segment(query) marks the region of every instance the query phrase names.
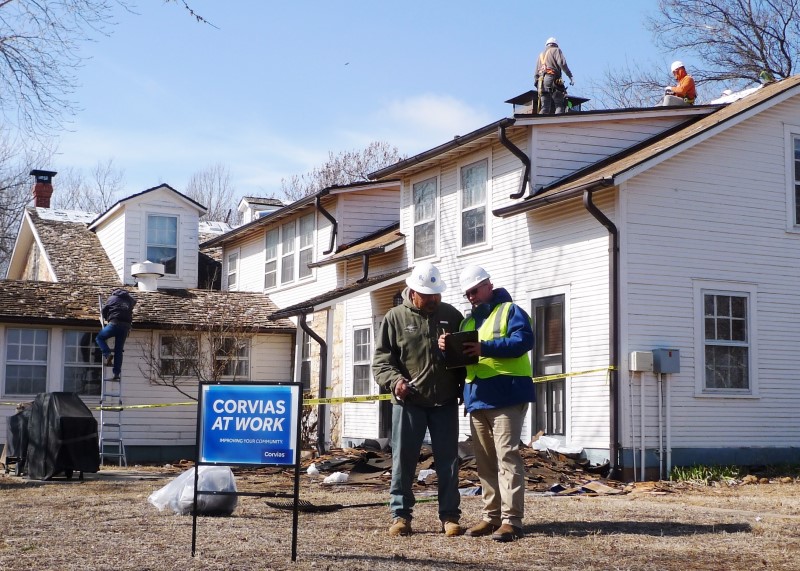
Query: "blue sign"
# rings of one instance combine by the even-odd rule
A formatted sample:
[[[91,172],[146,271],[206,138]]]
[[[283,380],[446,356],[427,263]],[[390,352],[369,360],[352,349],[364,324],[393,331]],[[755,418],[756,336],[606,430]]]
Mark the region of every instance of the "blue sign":
[[[301,394],[299,384],[226,384],[202,385],[201,397],[202,401],[200,427],[199,461],[209,463],[267,465],[294,465],[296,461],[298,433],[297,428]]]

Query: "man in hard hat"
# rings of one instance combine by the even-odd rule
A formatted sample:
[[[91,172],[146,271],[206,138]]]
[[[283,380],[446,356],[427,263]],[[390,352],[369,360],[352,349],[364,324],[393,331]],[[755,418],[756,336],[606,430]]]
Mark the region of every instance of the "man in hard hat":
[[[461,331],[477,330],[479,342],[464,342],[464,354],[480,357],[476,365],[468,365],[464,393],[464,405],[470,414],[471,434],[483,498],[482,521],[466,530],[466,535],[475,537],[491,535],[494,540],[502,542],[514,541],[524,536],[522,524],[524,515],[525,469],[519,449],[523,423],[530,402],[536,401],[529,354],[534,346],[534,336],[529,315],[515,303],[506,289],[494,287],[487,271],[479,265],[469,265],[460,273],[460,286],[472,308],[472,314],[462,322]]]
[[[412,487],[421,448],[427,430],[430,434],[438,483],[438,502],[441,531],[448,536],[462,535],[465,529],[460,526],[460,495],[458,489],[458,410],[465,372],[464,368],[446,369],[443,355],[438,346],[438,337],[457,331],[464,316],[454,307],[441,301],[441,294],[446,287],[438,269],[427,261],[414,266],[402,294],[403,303],[389,310],[382,321],[376,341],[372,367],[374,379],[381,387],[392,394],[392,474],[390,488],[390,508],[393,520],[388,532],[392,536],[403,536],[412,534],[411,520],[415,500]]]
[[[539,105],[539,113],[546,115],[564,113],[566,102],[566,89],[562,77],[563,73],[569,77],[571,85],[574,85],[574,77],[568,66],[564,55],[558,45],[556,38],[551,37],[546,40],[544,51],[539,54],[535,76],[535,81],[537,86]]]
[[[696,89],[694,79],[688,74],[682,61],[678,60],[671,63],[671,72],[678,82],[677,86],[670,86],[665,88],[665,95],[660,105],[663,106],[680,106],[693,105],[696,98]]]

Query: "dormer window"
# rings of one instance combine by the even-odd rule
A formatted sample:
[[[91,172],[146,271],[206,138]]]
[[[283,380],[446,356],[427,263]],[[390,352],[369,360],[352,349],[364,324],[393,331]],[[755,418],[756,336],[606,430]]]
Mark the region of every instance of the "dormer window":
[[[177,275],[178,231],[178,216],[148,215],[147,220],[146,255],[148,261],[163,264],[165,268],[165,274]]]

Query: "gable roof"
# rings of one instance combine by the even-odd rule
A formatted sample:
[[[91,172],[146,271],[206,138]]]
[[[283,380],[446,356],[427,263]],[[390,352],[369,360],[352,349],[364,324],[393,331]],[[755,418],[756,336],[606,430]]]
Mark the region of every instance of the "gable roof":
[[[405,244],[405,235],[399,231],[399,221],[389,226],[372,233],[348,244],[343,245],[338,248],[335,254],[325,259],[307,264],[310,268],[323,266],[363,256],[387,252]]]
[[[259,231],[308,207],[324,197],[349,192],[355,192],[360,190],[383,189],[397,186],[399,191],[399,183],[394,181],[370,182],[366,181],[342,185],[334,185],[307,196],[276,210],[265,216],[255,219],[220,236],[207,241],[201,244],[201,248],[224,245],[255,231]]]
[[[175,194],[180,200],[197,209],[201,214],[205,214],[207,211],[206,207],[185,195],[179,192],[166,183],[161,184],[128,196],[118,201],[89,224],[89,228],[92,229],[121,209],[125,203],[137,200],[139,197],[158,190],[166,190]]]
[[[213,329],[224,333],[229,323],[235,323],[237,327],[258,332],[293,333],[296,328],[290,321],[283,319],[270,319],[277,308],[267,296],[261,293],[216,291],[193,289],[160,290],[153,292],[145,292],[127,287],[137,301],[134,312],[134,329],[184,329],[196,330]],[[99,329],[99,296],[108,297],[112,291],[108,286],[10,280],[0,280],[0,323],[9,323],[91,327]]]
[[[23,225],[29,225],[32,240],[17,245],[25,251],[35,242],[45,256],[45,262],[53,273],[56,282],[80,282],[102,284],[121,284],[119,277],[100,243],[96,234],[88,230],[88,218],[94,214],[29,207],[24,212]],[[19,235],[22,239],[23,227]]]
[[[492,211],[495,216],[507,217],[579,196],[584,190],[605,188],[615,186],[710,137],[800,92],[800,74],[765,86],[748,96],[731,103],[710,114],[682,127],[663,133],[629,149],[555,181],[539,189],[535,195],[528,195],[523,201]]]

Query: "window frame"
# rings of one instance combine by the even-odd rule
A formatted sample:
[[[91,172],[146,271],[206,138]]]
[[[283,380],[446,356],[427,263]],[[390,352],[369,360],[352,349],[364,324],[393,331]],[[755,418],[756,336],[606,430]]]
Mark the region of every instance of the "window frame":
[[[307,266],[315,261],[317,220],[316,212],[311,212],[284,222],[266,232],[264,239],[265,259],[264,264],[264,290],[268,291],[311,280],[314,276],[313,268]],[[276,242],[272,247],[268,246],[270,239],[277,236]],[[289,227],[293,228],[291,238],[287,236]],[[274,284],[269,284],[269,276],[274,276]],[[291,270],[291,275],[286,275],[289,265]],[[274,248],[274,253],[269,252]],[[274,268],[269,267],[274,264]]]
[[[715,398],[759,398],[757,370],[758,371],[756,350],[757,344],[757,284],[695,280],[693,284],[694,293],[695,333],[695,396]],[[706,383],[706,367],[705,352],[707,344],[705,337],[705,295],[716,295],[741,297],[746,299],[746,343],[730,341],[719,341],[712,344],[716,346],[746,346],[748,350],[748,372],[749,387],[745,389],[723,388],[707,388]]]
[[[490,221],[492,184],[491,170],[492,166],[490,154],[484,153],[473,157],[466,161],[459,162],[457,167],[458,187],[458,247],[460,252],[470,252],[479,251],[490,247],[490,238],[491,234]],[[465,208],[465,197],[464,170],[484,162],[486,163],[486,169],[485,190],[482,205],[475,203]],[[465,245],[464,222],[464,215],[467,210],[476,210],[482,206],[484,210],[483,219],[484,236],[483,241]]]
[[[411,257],[414,262],[426,259],[436,258],[438,254],[438,231],[440,224],[439,217],[440,177],[439,173],[427,176],[421,176],[412,180],[410,184],[410,202],[411,210],[410,214],[411,228]],[[419,221],[416,220],[415,186],[431,181],[435,184],[432,202],[433,209],[432,216]],[[417,227],[424,225],[433,224],[432,252],[418,255],[417,252]]]
[[[200,345],[201,341],[199,336],[191,334],[185,335],[181,335],[174,333],[163,333],[159,335],[158,350],[159,368],[157,373],[160,378],[179,379],[196,379],[197,375],[193,373],[187,374],[180,374],[187,370],[185,367],[190,371],[196,371],[199,366],[200,358]],[[187,359],[182,355],[175,358],[174,354],[165,355],[164,350],[165,345],[164,340],[168,338],[179,338],[193,341],[195,345],[195,355],[193,365],[191,359]],[[178,375],[170,371],[164,372],[164,361],[177,362],[181,362],[181,366],[178,370]],[[185,366],[183,362],[189,363]]]
[[[352,333],[350,340],[351,358],[351,370],[352,380],[351,384],[352,396],[367,396],[372,394],[374,384],[372,379],[371,360],[374,342],[373,335],[373,329],[370,323],[364,324],[353,324]],[[359,347],[363,347],[364,343],[358,343],[356,333],[365,331],[367,335],[366,352],[357,356],[359,352]],[[357,367],[360,370],[366,370],[367,374],[366,379],[357,379],[356,373]],[[357,386],[357,381],[365,383],[363,386]]]
[[[169,272],[168,265],[164,264],[165,268],[165,277],[172,278],[176,278],[180,277],[181,258],[180,243],[181,217],[177,214],[171,214],[160,212],[149,212],[145,214],[145,230],[144,234],[145,258],[154,263],[163,263],[158,259],[152,259],[148,252],[150,247],[159,248],[173,247],[171,245],[156,243],[150,241],[150,227],[149,223],[151,218],[157,218],[174,219],[176,227],[175,230],[175,272]]]
[[[249,380],[250,376],[252,347],[251,340],[248,338],[243,339],[238,337],[228,336],[224,336],[216,340],[214,351],[214,359],[215,365],[220,361],[227,360],[228,362],[224,365],[227,370],[231,363],[235,363],[234,370],[238,370],[239,366],[238,363],[246,363],[246,371],[240,376],[237,371],[232,374],[219,373],[218,378],[221,380]],[[238,354],[226,353],[220,354],[220,351],[228,341],[240,344],[246,351],[246,355],[243,357]]]
[[[795,233],[800,233],[800,157],[796,158],[795,145],[800,145],[800,126],[796,125],[784,124],[785,146],[785,170],[786,192],[786,228],[788,232]]]
[[[44,328],[22,327],[7,327],[5,331],[3,349],[5,353],[5,374],[3,380],[3,394],[9,396],[18,396],[35,395],[41,392],[47,392],[49,377],[50,346],[51,342],[51,330]],[[36,342],[36,332],[43,332],[46,334],[45,351],[45,356],[44,360],[34,359],[12,359],[9,352],[11,337],[11,331],[34,331],[34,341],[33,348],[37,347]],[[13,366],[44,367],[44,384],[41,390],[36,390],[32,392],[10,392],[8,388],[9,376],[9,367]],[[22,342],[18,344],[22,347]]]
[[[102,353],[95,340],[98,331],[70,329],[64,329],[63,334],[62,350],[63,356],[63,363],[62,390],[69,392],[75,392],[83,397],[100,397],[102,388],[103,372]],[[67,379],[75,377],[67,374],[67,370],[77,370],[85,369],[84,375],[88,374],[94,379],[84,379],[86,384],[96,385],[93,391],[75,390],[80,387],[73,386],[67,387]],[[77,351],[88,349],[90,353],[90,360],[86,362],[72,360],[69,354],[71,348]],[[70,345],[69,338],[74,335],[89,335],[89,345],[77,344]]]
[[[238,248],[227,253],[226,258],[226,289],[229,291],[240,291],[240,274],[241,258],[240,251]],[[235,258],[235,267],[231,269],[231,258]],[[232,288],[231,286],[231,276],[234,275],[234,283]]]
[[[568,317],[567,294],[563,292],[543,294],[532,298],[530,315],[535,337],[537,341],[532,352],[531,362],[534,377],[567,373],[567,321]],[[532,407],[532,432],[543,430],[547,436],[566,437],[568,426],[568,385],[566,377],[536,384],[536,401]],[[547,323],[540,323],[538,310],[561,306],[560,318],[561,352],[548,355],[541,353],[546,344]],[[554,395],[560,395],[556,406]],[[558,420],[553,419],[554,412],[558,415]],[[560,355],[560,359],[552,356]]]

